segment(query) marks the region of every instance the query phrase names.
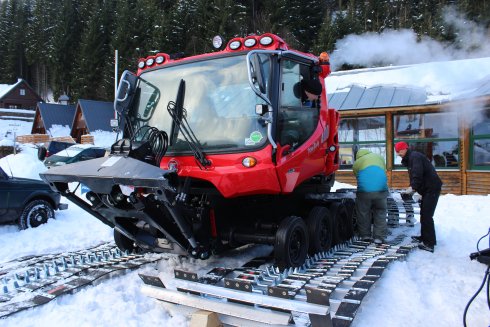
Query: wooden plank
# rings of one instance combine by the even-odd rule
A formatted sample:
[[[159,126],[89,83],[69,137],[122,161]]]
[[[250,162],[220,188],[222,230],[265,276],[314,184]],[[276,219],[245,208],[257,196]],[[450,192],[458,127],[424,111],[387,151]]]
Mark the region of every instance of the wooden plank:
[[[479,191],[487,193],[490,193],[490,187],[488,186],[472,186],[467,188],[469,189],[467,190]]]
[[[16,142],[23,143],[44,143],[49,141],[49,135],[45,134],[29,134],[27,135],[21,135],[16,137]]]
[[[487,189],[480,189],[468,188],[468,194],[474,194],[489,195],[490,193],[490,191]]]
[[[221,327],[222,325],[219,319],[217,314],[215,312],[200,310],[191,315],[191,319],[189,325],[189,327]]]
[[[468,176],[468,182],[473,181],[477,181],[490,182],[490,176]],[[490,171],[489,174],[487,175],[490,175]]]
[[[393,132],[392,113],[387,111],[385,119],[386,124],[385,129],[385,136],[387,141],[386,146],[386,157],[387,155],[386,162],[386,169],[389,171],[393,169],[394,163],[394,158],[393,153],[394,155]]]
[[[94,136],[92,135],[86,134],[81,136],[81,144],[94,144]]]
[[[244,319],[252,320],[272,324],[288,325],[291,315],[283,312],[268,310],[261,310],[253,306],[229,302],[218,301],[203,297],[198,296],[188,293],[184,293],[164,288],[156,287],[148,285],[143,285],[142,290],[143,294],[154,298],[173,303],[196,308],[215,312],[221,314],[230,315]]]
[[[470,181],[468,184],[469,187],[488,187],[490,186],[490,182],[486,181],[487,182],[475,181]]]
[[[228,315],[218,314],[219,319],[223,324],[225,326],[255,327],[276,327],[283,326],[285,325],[270,324],[238,318],[239,317],[233,317]],[[163,301],[161,303],[171,314],[177,312],[182,315],[188,316],[192,316],[198,309],[172,303]],[[290,323],[288,326],[292,326]]]

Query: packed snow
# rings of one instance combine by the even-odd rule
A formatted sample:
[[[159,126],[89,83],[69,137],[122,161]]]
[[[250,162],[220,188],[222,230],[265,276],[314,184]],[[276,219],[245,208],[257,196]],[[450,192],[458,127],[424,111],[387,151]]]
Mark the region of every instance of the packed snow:
[[[438,243],[434,254],[415,249],[405,261],[391,263],[379,281],[373,286],[364,300],[352,326],[461,326],[465,306],[481,284],[486,269],[485,265],[469,259],[469,254],[476,251],[477,241],[488,232],[490,225],[490,202],[488,196],[469,196],[443,195],[440,199],[435,215]],[[72,295],[65,295],[45,305],[18,313],[1,321],[3,326],[50,326],[64,325],[69,322],[77,326],[187,326],[189,318],[175,312],[170,312],[158,301],[143,295],[140,289],[142,282],[136,273],[143,272],[158,274],[165,281],[170,280],[174,268],[190,269],[203,273],[215,266],[234,266],[271,249],[265,246],[255,246],[235,250],[232,257],[215,258],[205,261],[181,258],[168,254],[168,260],[162,260],[156,265],[151,264],[122,276],[104,280],[97,285],[84,288]],[[0,265],[19,257],[29,255],[65,252],[94,246],[112,240],[112,230],[64,198],[69,204],[68,210],[56,212],[56,219],[35,229],[19,231],[15,225],[0,226]],[[0,159],[0,165],[4,170],[17,176],[36,178],[45,169],[43,164],[37,160],[35,147],[23,145],[20,153]],[[467,322],[470,327],[489,326],[490,312],[487,306],[484,291],[474,301],[468,311]],[[479,243],[480,250],[489,247],[488,236]],[[417,225],[408,232],[413,235],[418,234],[421,226]],[[349,187],[338,182],[335,187]]]

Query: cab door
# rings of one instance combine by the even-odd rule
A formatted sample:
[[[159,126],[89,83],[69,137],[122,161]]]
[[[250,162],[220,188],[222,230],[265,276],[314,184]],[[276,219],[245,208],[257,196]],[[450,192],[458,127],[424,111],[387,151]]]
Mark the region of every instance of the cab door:
[[[281,76],[275,138],[278,144],[277,159],[277,171],[283,193],[288,193],[293,191],[297,185],[309,178],[323,172],[324,166],[325,142],[322,142],[324,127],[320,120],[320,109],[322,104],[318,101],[314,103],[302,101],[302,93],[300,83],[302,79],[320,78],[314,75],[311,64],[283,57],[281,64]]]

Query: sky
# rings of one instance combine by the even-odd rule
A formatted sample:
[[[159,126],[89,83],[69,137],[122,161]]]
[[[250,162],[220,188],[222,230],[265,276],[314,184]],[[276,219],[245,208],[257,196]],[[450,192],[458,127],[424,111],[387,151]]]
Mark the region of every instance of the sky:
[[[353,323],[352,327],[374,326],[461,326],[465,306],[481,284],[487,266],[469,259],[469,254],[476,251],[477,241],[490,230],[490,200],[488,196],[458,196],[449,194],[441,196],[434,217],[438,241],[434,254],[415,249],[404,261],[392,262],[365,298]],[[94,286],[86,287],[72,295],[63,296],[45,305],[16,314],[1,321],[2,326],[25,326],[48,327],[65,325],[67,321],[76,326],[188,326],[189,318],[167,309],[158,301],[144,295],[141,291],[142,282],[136,273],[146,273],[160,276],[165,281],[170,280],[175,268],[205,272],[216,266],[235,266],[271,249],[265,246],[255,246],[235,251],[233,257],[219,257],[204,261],[182,258],[172,255],[154,265],[147,265],[139,270],[105,280]],[[63,199],[70,206],[67,210],[56,212],[56,219],[35,229],[19,231],[15,225],[0,226],[0,266],[15,258],[28,255],[65,252],[89,247],[112,240],[112,230],[67,200]],[[34,146],[22,145],[20,154],[0,158],[0,166],[7,172],[12,171],[14,175],[39,179],[38,174],[45,169],[43,164],[37,160],[37,150]],[[480,294],[469,308],[467,317],[468,327],[488,327],[490,320],[490,312],[487,307],[484,294]],[[405,227],[403,231],[408,235],[419,235],[420,226],[418,222],[414,228]],[[479,249],[489,248],[488,236],[480,242]],[[0,120],[0,131],[5,131],[5,122]],[[335,188],[349,186],[337,182]],[[401,231],[393,230],[393,235]]]

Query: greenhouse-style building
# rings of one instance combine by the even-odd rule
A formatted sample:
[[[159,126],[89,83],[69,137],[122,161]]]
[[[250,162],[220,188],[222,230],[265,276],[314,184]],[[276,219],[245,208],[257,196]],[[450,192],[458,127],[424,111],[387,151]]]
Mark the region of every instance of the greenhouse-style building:
[[[409,182],[407,170],[401,164],[401,158],[397,156],[394,150],[394,144],[399,141],[406,141],[411,149],[424,153],[435,167],[444,184],[442,192],[456,194],[490,194],[490,77],[476,82],[476,86],[471,89],[447,100],[432,96],[423,87],[391,85],[362,86],[354,84],[336,90],[328,95],[330,106],[340,111],[341,119],[339,128],[340,158],[341,167],[336,176],[338,181],[356,185],[356,180],[352,168],[356,152],[361,148],[366,148],[385,157],[388,180],[390,188],[408,188]]]

